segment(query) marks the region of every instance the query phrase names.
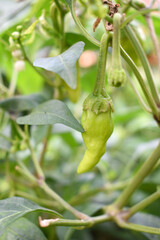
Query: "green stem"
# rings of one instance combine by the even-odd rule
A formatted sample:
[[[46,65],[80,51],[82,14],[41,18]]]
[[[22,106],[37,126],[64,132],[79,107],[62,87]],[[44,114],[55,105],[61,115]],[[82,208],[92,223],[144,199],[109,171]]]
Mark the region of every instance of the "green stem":
[[[143,232],[147,233],[156,234],[160,235],[160,229],[158,228],[150,227],[142,225],[132,223],[128,223],[124,221],[121,219],[117,219],[117,221],[116,221],[119,227],[132,230],[140,232]]]
[[[105,81],[106,63],[107,57],[108,45],[112,35],[104,33],[101,39],[99,55],[98,61],[98,65],[97,67],[98,69],[96,83],[93,92],[93,94],[97,96],[98,95],[104,95],[102,96],[106,97],[105,85]]]
[[[123,181],[115,183],[108,183],[104,186],[93,189],[91,189],[87,191],[80,193],[74,197],[70,200],[70,203],[72,206],[81,204],[83,202],[88,198],[93,196],[101,192],[110,193],[114,191],[114,190],[118,190],[123,189],[128,183],[128,179],[127,181]]]
[[[129,66],[130,66],[134,73],[140,85],[145,96],[147,101],[153,112],[157,117],[159,113],[158,108],[155,103],[153,98],[151,94],[146,86],[146,85],[137,67],[133,61],[121,46],[121,54],[124,59]]]
[[[121,25],[121,28],[125,27],[128,23],[135,19],[137,16],[147,14],[154,11],[159,11],[158,8],[152,9],[149,8],[149,9],[140,10],[132,14],[125,19]]]
[[[125,219],[129,219],[131,216],[140,211],[155,201],[160,198],[160,190],[157,191],[142,201],[130,208],[125,216]]]
[[[36,196],[34,196],[29,193],[24,192],[20,191],[16,191],[15,194],[15,195],[23,197],[35,202],[41,205],[48,207],[59,209],[59,205],[58,203],[51,200],[43,199],[40,198]]]
[[[55,219],[41,220],[40,218],[40,226],[46,227],[45,226],[49,227],[48,226],[50,225],[59,226],[65,226],[80,227],[84,226],[85,227],[91,227],[92,225],[108,221],[109,219],[110,221],[110,216],[106,215],[108,214],[103,214],[105,215],[101,215],[96,217],[91,217],[85,220],[75,220],[65,219],[61,219],[57,218]]]
[[[89,34],[83,26],[77,17],[75,11],[74,6],[75,0],[72,0],[74,1],[70,1],[72,2],[71,5],[69,5],[70,10],[73,18],[76,24],[80,31],[88,40],[94,44],[99,47],[100,46],[100,42]]]
[[[120,26],[121,18],[121,14],[117,13],[116,13],[113,18],[113,35],[112,52],[113,50],[112,57],[112,67],[115,69],[120,69],[122,68],[121,64],[120,51]]]
[[[38,70],[38,69],[34,67],[32,63],[28,57],[26,53],[22,43],[21,42],[19,38],[19,41],[18,41],[20,45],[22,53],[23,53],[24,58],[28,63],[34,70],[35,71],[43,78],[44,78],[49,85],[54,86],[54,83],[44,74],[42,74],[44,73]]]
[[[146,55],[142,47],[134,33],[130,26],[126,25],[124,28],[124,30],[127,36],[131,42],[134,48],[140,59],[146,75],[150,88],[152,95],[157,105],[158,107],[160,103],[158,92],[155,85],[152,74],[151,69],[148,62]]]
[[[152,111],[146,104],[140,94],[133,82],[131,78],[127,72],[126,70],[126,75],[135,93],[136,94],[138,99],[144,110],[150,113],[152,113]]]
[[[159,74],[160,72],[160,50],[158,38],[157,38],[154,26],[153,21],[151,17],[151,15],[149,15],[145,16],[145,17],[148,27],[149,31],[153,44],[156,56],[157,56],[158,63],[159,69]]]
[[[152,171],[152,169],[155,165],[158,160],[159,160],[160,156],[160,142],[154,151],[150,156],[145,162],[135,176],[134,176],[125,189],[115,202],[113,205],[117,208],[120,209],[126,204],[131,196],[134,192],[139,186],[142,182],[145,177]]]
[[[18,172],[23,176],[24,176],[28,179],[29,179],[31,183],[36,184],[37,182],[36,178],[34,177],[24,165],[23,163],[19,161],[20,162],[18,162],[20,166],[16,166],[15,168],[17,172]]]
[[[28,131],[28,127],[27,125],[25,126],[26,130],[27,142],[31,155],[33,163],[35,167],[36,171],[38,175],[38,177],[40,181],[43,181],[45,177],[40,165],[40,163],[39,163],[34,151],[34,150],[30,142],[30,140]]]
[[[44,182],[43,181],[40,185],[40,188],[44,190],[44,192],[45,192],[54,199],[58,201],[64,208],[73,214],[76,218],[81,219],[87,219],[88,217],[88,216],[80,212],[74,208],[64,200],[55,192]]]
[[[52,130],[52,126],[51,124],[48,128],[46,136],[43,142],[43,146],[42,151],[40,155],[39,163],[41,167],[43,165],[44,157],[47,149],[48,141]]]
[[[12,76],[10,84],[8,91],[8,97],[12,97],[14,95],[16,88],[18,73],[13,67],[13,69]]]
[[[74,208],[62,198],[48,186],[44,180],[44,178],[38,179],[38,182],[37,180],[33,175],[23,164],[24,163],[19,162],[20,166],[16,166],[16,170],[31,181],[31,182],[39,187],[52,198],[58,202],[62,207],[70,212],[77,218],[82,220],[90,218],[88,216],[81,212],[80,212]],[[42,177],[43,172],[41,173],[39,173]],[[37,163],[37,159],[34,160],[36,160]],[[33,151],[32,154],[33,156]],[[35,154],[34,157],[35,158]],[[37,171],[38,172],[38,168]],[[32,152],[32,149],[31,150]],[[36,166],[37,168],[37,165]]]

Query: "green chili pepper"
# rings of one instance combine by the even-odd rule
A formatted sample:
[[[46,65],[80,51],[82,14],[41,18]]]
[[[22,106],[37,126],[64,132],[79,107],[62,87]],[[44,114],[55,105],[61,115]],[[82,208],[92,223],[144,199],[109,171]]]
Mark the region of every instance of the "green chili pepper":
[[[97,164],[104,153],[105,153],[106,149],[106,143],[108,139],[111,135],[113,131],[113,123],[111,115],[112,110],[113,112],[113,107],[111,98],[109,96],[104,98],[105,97],[97,97],[92,94],[85,100],[84,104],[84,108],[81,120],[81,123],[85,131],[82,135],[85,144],[87,149],[84,156],[82,161],[80,163],[77,170],[78,173],[83,173],[90,170],[91,168]]]
[[[77,170],[78,173],[83,173],[90,170],[94,166],[96,165],[106,150],[106,143],[108,139],[112,133],[113,129],[113,123],[111,113],[113,110],[113,106],[111,98],[106,94],[105,87],[105,79],[106,59],[110,37],[110,34],[105,34],[102,36],[99,55],[98,66],[98,70],[96,82],[95,87],[92,94],[89,95],[84,102],[83,107],[83,112],[81,120],[81,123],[85,131],[82,135],[85,144],[87,149],[86,150],[84,157],[80,163]]]

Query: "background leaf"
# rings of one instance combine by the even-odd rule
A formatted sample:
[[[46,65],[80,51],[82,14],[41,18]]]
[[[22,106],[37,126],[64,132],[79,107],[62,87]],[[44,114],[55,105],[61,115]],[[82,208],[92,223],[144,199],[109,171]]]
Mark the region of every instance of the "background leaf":
[[[2,237],[0,237],[0,240],[35,240],[47,240],[42,231],[34,224],[25,218],[21,218],[17,220],[14,223],[9,226]]]
[[[83,129],[79,122],[74,117],[69,109],[66,104],[58,100],[50,100],[40,105],[37,108],[36,107],[32,113],[26,116],[17,118],[17,123],[19,124],[38,125],[46,125],[58,123],[61,123],[74,129],[78,131],[83,132]]]
[[[11,145],[9,141],[4,137],[0,135],[0,149],[4,150],[9,151]]]
[[[30,110],[34,108],[45,100],[45,99],[42,95],[38,94],[33,94],[31,95],[17,96],[0,101],[0,107],[10,112],[15,112],[27,110]]]
[[[76,79],[76,63],[82,53],[84,47],[84,43],[82,42],[78,42],[72,46],[67,50],[61,54],[55,57],[44,58],[40,58],[34,61],[34,66],[40,67],[50,71],[54,73],[56,73],[73,89],[77,88],[76,87],[77,80]]]
[[[48,212],[53,214],[57,216],[62,216],[55,212],[55,211],[44,208],[26,199],[18,197],[12,197],[0,201],[0,237],[4,232],[5,230],[8,226],[10,224],[19,218],[29,213],[39,211]]]

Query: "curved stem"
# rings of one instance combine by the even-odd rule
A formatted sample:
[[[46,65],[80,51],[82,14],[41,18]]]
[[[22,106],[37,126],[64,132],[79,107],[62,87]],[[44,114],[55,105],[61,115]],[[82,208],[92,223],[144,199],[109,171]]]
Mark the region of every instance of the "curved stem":
[[[136,17],[140,15],[144,15],[154,11],[159,11],[158,8],[152,9],[148,8],[146,9],[145,9],[137,11],[129,16],[122,22],[121,27],[121,28],[125,27],[128,23],[135,19]]]
[[[70,200],[70,203],[72,206],[81,204],[83,202],[87,199],[96,195],[97,194],[102,192],[109,193],[113,192],[115,190],[119,190],[124,188],[128,184],[129,180],[124,180],[126,181],[121,181],[114,183],[108,183],[104,186],[99,187],[94,189],[91,189],[87,191],[82,192],[78,194]]]
[[[18,41],[20,45],[24,58],[34,70],[35,71],[42,77],[44,78],[49,85],[54,86],[54,83],[47,77],[45,76],[47,75],[45,75],[36,68],[34,67],[32,63],[28,57],[22,44],[19,38],[19,41]]]
[[[142,201],[137,204],[133,206],[129,209],[128,209],[127,213],[124,217],[126,218],[124,219],[129,219],[131,216],[145,208],[149,205],[155,201],[160,198],[160,190],[156,191],[156,192],[152,194],[148,197]]]
[[[140,232],[150,233],[152,234],[156,234],[160,235],[160,229],[158,228],[150,227],[142,225],[132,223],[128,223],[124,221],[121,219],[117,219],[117,222],[118,226],[122,227],[123,228],[132,230]]]
[[[113,205],[114,206],[118,209],[121,209],[128,201],[131,196],[134,192],[139,186],[142,182],[145,177],[152,171],[152,169],[155,165],[159,159],[160,157],[160,142],[154,151],[150,156],[144,163],[140,169],[135,176],[134,176],[125,189],[115,202]]]
[[[160,103],[158,92],[155,85],[152,74],[147,58],[145,53],[142,47],[130,26],[129,27],[128,25],[124,27],[124,30],[127,36],[131,42],[134,48],[140,59],[144,69],[146,76],[147,79],[149,84],[152,95],[158,107]]]
[[[108,45],[112,35],[104,33],[101,39],[99,55],[98,62],[98,69],[96,83],[93,92],[93,94],[97,96],[100,95],[104,95],[102,96],[106,97],[105,85],[105,81],[106,63],[107,57]]]
[[[75,11],[74,6],[75,0],[72,0],[71,4],[69,5],[71,12],[73,18],[77,26],[82,34],[91,42],[95,45],[99,47],[100,46],[100,42],[89,34],[83,26],[77,17]]]
[[[160,49],[158,40],[156,34],[153,23],[153,21],[150,15],[148,15],[144,18],[146,18],[146,20],[149,30],[152,40],[155,51],[156,56],[157,56],[159,70],[160,72]]]
[[[157,117],[159,113],[158,108],[156,105],[152,96],[147,88],[145,83],[137,67],[133,61],[121,46],[121,54],[124,59],[129,66],[130,66],[134,73],[140,85],[145,96],[147,101],[153,112]]]
[[[44,192],[45,192],[54,199],[58,201],[64,208],[73,214],[76,218],[81,219],[87,219],[88,217],[88,216],[80,212],[74,208],[62,198],[55,192],[44,182],[43,181],[40,185],[40,188],[44,190]]]
[[[131,78],[127,72],[126,70],[126,75],[135,93],[136,94],[138,99],[144,110],[148,112],[148,113],[152,113],[152,111],[146,104],[140,94],[136,88],[136,87],[131,79]]]

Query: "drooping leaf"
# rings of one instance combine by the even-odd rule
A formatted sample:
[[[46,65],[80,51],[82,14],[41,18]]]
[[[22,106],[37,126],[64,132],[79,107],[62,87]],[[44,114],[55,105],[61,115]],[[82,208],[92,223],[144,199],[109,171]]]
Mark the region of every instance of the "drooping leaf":
[[[39,211],[48,212],[53,214],[59,217],[61,217],[61,215],[54,211],[46,208],[44,208],[26,199],[19,197],[12,197],[0,201],[0,236],[3,235],[4,232],[8,226],[16,220],[25,215],[29,213]]]
[[[34,224],[25,218],[20,218],[17,220],[8,227],[2,237],[0,237],[0,240],[35,240],[47,240],[42,231]]]
[[[70,127],[78,131],[82,132],[84,131],[82,127],[78,121],[75,118],[69,109],[66,104],[58,100],[50,100],[36,107],[32,113],[26,116],[17,118],[17,123],[19,124],[38,125],[46,125],[60,123]]]
[[[70,87],[73,89],[75,89],[77,84],[76,75],[77,77],[76,70],[76,63],[82,53],[84,47],[84,43],[82,42],[78,42],[72,46],[67,50],[61,54],[55,57],[43,58],[36,59],[34,62],[34,66],[43,68],[59,75],[68,85]]]
[[[9,151],[11,143],[10,145],[10,143],[6,138],[1,135],[0,136],[0,150],[2,150]]]
[[[26,110],[30,110],[34,108],[45,100],[45,99],[42,95],[38,94],[33,94],[31,95],[17,96],[0,101],[0,108],[2,108],[7,111],[12,112],[17,112]]]

